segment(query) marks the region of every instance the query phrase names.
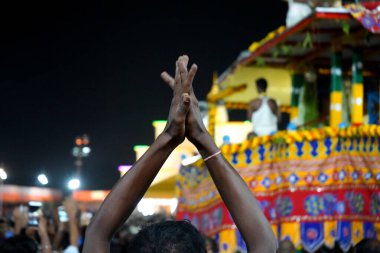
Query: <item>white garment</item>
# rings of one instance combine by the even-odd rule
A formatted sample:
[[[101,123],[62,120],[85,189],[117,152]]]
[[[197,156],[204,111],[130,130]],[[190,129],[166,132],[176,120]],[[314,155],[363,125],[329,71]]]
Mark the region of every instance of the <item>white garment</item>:
[[[62,252],[65,253],[79,253],[79,252],[78,248],[72,245],[70,245]]]
[[[268,103],[269,99],[268,97],[263,96],[261,99],[261,105],[259,109],[252,113],[253,132],[257,134],[258,136],[262,136],[272,134],[272,133],[277,132],[278,128],[277,126],[278,120],[277,115],[274,114],[271,109]]]
[[[293,2],[295,1],[293,0],[288,0],[288,6],[289,4],[288,11],[286,21],[286,27],[290,27],[293,26],[303,19],[308,16],[312,13],[312,9],[311,8],[308,4],[304,3]]]

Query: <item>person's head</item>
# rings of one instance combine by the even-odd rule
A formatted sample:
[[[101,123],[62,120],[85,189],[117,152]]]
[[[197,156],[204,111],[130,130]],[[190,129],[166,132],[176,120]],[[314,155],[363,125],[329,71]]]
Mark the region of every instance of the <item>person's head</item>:
[[[355,253],[376,253],[380,252],[380,243],[378,240],[372,239],[362,239],[355,247]]]
[[[194,226],[189,221],[165,221],[148,226],[141,230],[132,241],[129,247],[129,252],[140,253],[158,253],[162,252],[173,253],[191,253],[195,252],[200,253],[207,253],[205,243],[202,236]]]
[[[0,252],[3,253],[15,253],[13,252],[22,253],[37,253],[39,249],[37,242],[31,238],[27,236],[23,236],[19,235],[6,239],[0,246]]]
[[[3,218],[0,218],[0,235],[2,235],[0,236],[5,235],[6,232],[8,228],[7,220]]]
[[[257,91],[260,95],[260,93],[265,93],[267,89],[267,83],[266,79],[262,78],[260,78],[256,80],[256,85]]]
[[[215,253],[219,252],[219,250],[218,245],[214,239],[206,236],[204,236],[204,238],[206,246],[207,253]]]
[[[281,240],[279,244],[279,246],[277,250],[277,253],[294,253],[296,252],[295,247],[291,241],[289,240]]]

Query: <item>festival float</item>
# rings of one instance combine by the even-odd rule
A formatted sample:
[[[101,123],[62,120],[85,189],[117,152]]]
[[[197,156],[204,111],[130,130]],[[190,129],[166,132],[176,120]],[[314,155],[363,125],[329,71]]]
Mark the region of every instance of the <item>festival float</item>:
[[[278,240],[291,240],[297,248],[302,248],[308,252],[315,252],[323,245],[332,248],[336,245],[346,252],[363,238],[380,238],[380,140],[379,107],[380,18],[376,3],[348,4],[342,7],[314,7],[310,14],[296,22],[272,31],[260,41],[252,43],[225,72],[215,79],[208,97],[208,129],[226,157],[244,179],[258,200]],[[201,232],[216,239],[220,247],[220,252],[234,252],[239,248],[243,253],[246,249],[243,240],[221,198],[202,160],[198,156],[182,160],[176,183],[178,203],[176,218],[190,220]],[[255,97],[254,82],[259,76],[268,79],[268,95],[276,99],[284,116],[289,115],[287,127],[270,136],[263,136],[247,139],[247,135],[252,129],[253,121],[227,122],[224,110],[246,110],[249,101]]]

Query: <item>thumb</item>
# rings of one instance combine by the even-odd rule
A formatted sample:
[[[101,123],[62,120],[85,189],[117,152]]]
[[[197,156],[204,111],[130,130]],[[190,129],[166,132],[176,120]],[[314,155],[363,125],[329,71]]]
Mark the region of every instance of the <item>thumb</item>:
[[[183,93],[181,96],[181,101],[179,105],[178,111],[181,115],[182,116],[186,116],[189,110],[191,101],[190,95],[187,93]]]

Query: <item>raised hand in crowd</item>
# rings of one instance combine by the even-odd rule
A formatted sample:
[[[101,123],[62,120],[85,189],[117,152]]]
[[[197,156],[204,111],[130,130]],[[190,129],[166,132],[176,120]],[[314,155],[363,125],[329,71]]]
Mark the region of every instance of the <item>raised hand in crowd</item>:
[[[79,234],[79,230],[76,217],[77,209],[75,201],[71,198],[66,198],[63,202],[64,209],[67,213],[69,219],[68,224],[69,226],[70,244],[65,250],[66,251],[75,252],[79,252],[78,248]]]
[[[84,253],[95,252],[109,252],[110,240],[118,228],[124,223],[147,190],[163,164],[172,151],[184,140],[185,136],[195,145],[202,156],[218,189],[245,241],[249,252],[272,253],[276,252],[276,242],[272,230],[262,212],[258,203],[241,177],[223,156],[204,126],[201,118],[197,100],[192,87],[192,83],[198,66],[193,65],[189,72],[187,68],[188,62],[188,56],[180,56],[176,63],[175,77],[173,79],[166,71],[160,75],[173,89],[173,97],[166,126],[163,132],[155,141],[146,152],[123,177],[119,180],[105,200],[87,230],[84,249]],[[187,227],[183,235],[168,228],[167,224],[161,223],[152,226],[152,233],[147,226],[138,234],[131,245],[133,252],[151,252],[170,248],[174,252],[206,252],[204,240],[193,226]],[[179,222],[169,224],[175,226],[183,223]]]
[[[176,68],[175,81],[173,85],[173,96],[169,112],[167,124],[163,132],[154,142],[146,152],[120,180],[116,184],[103,203],[87,229],[84,247],[84,252],[91,253],[104,252],[109,252],[110,242],[113,235],[116,231],[125,221],[130,215],[149,187],[162,166],[171,153],[185,138],[185,121],[190,105],[190,99],[189,94],[191,87],[193,78],[197,70],[195,65],[186,76],[180,73],[180,67],[183,71],[184,66],[182,61],[176,61]]]
[[[14,226],[14,233],[15,235],[19,235],[20,234],[22,229],[27,227],[28,219],[28,214],[27,207],[25,206],[19,206],[14,209],[12,213],[13,220],[15,225]]]
[[[46,218],[41,214],[39,218],[38,231],[38,233],[40,237],[40,244],[41,252],[44,253],[52,253],[52,246],[49,238],[48,231],[48,226]]]
[[[247,246],[248,252],[258,252],[263,253],[275,252],[277,247],[277,243],[272,230],[259,205],[252,193],[242,178],[224,157],[207,131],[203,123],[194,90],[190,88],[191,106],[186,121],[186,136],[196,147],[201,155],[220,194],[238,228],[242,235]],[[161,74],[162,79],[171,87],[173,87],[174,79],[166,71]],[[186,77],[188,60],[188,56],[182,56],[179,60],[184,62],[184,69],[180,69],[181,73]]]

